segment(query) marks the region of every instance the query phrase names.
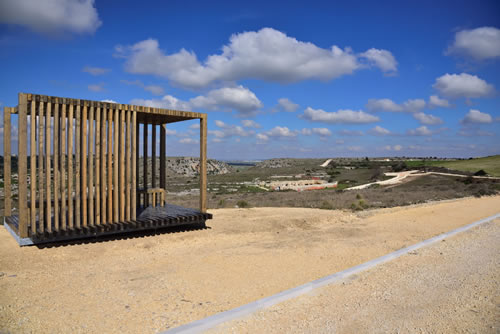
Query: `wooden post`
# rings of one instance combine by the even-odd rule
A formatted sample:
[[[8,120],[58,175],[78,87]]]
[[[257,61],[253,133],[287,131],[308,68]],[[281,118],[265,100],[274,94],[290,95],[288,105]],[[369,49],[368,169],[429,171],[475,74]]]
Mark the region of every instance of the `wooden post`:
[[[27,95],[22,93],[19,94],[18,115],[18,132],[19,136],[18,141],[18,194],[19,203],[18,205],[19,213],[19,235],[22,239],[28,237],[28,219],[27,196],[27,107]]]
[[[81,111],[80,100],[76,100],[77,104],[76,109],[76,115],[75,138],[76,136],[75,145],[75,192],[75,213],[74,211],[75,218],[75,222],[76,228],[81,228],[80,220],[81,222],[81,193],[80,195],[81,187],[81,177],[80,173],[81,161],[81,121],[80,123],[81,115]]]
[[[125,159],[126,161],[125,165],[126,177],[126,187],[125,192],[126,196],[125,211],[125,215],[126,221],[131,221],[131,162],[131,110],[127,107],[126,114],[126,129],[125,133],[126,139],[125,147],[126,145],[125,151],[126,155]]]
[[[46,208],[45,212],[46,216],[46,226],[48,233],[52,232],[52,220],[51,197],[51,104],[50,99],[47,104],[45,127],[45,140],[45,151],[46,155],[45,162],[45,182],[46,204]]]
[[[113,222],[113,197],[112,190],[113,162],[112,158],[113,156],[113,136],[112,138],[113,132],[113,110],[110,104],[108,111],[108,122],[107,145],[107,189],[107,222]]]
[[[39,183],[38,190],[39,216],[39,221],[38,226],[42,234],[45,228],[44,220],[45,222],[44,209],[45,204],[44,201],[44,159],[45,155],[44,150],[44,137],[45,129],[44,125],[45,121],[44,110],[44,103],[41,99],[39,102],[39,114],[38,121],[39,119],[38,130],[39,128],[38,135],[38,179]]]
[[[81,208],[82,216],[82,226],[85,227],[87,226],[87,207],[88,209],[87,200],[88,196],[87,185],[87,138],[88,125],[87,122],[88,114],[87,101],[84,101],[82,116],[81,131],[82,131],[81,138],[81,186],[81,194],[82,210]]]
[[[166,189],[166,124],[161,124],[160,127],[160,188],[167,190]]]
[[[88,146],[88,224],[92,226],[94,225],[94,109],[93,102],[91,102],[89,114],[89,120],[88,125],[89,129]]]
[[[119,164],[118,158],[119,152],[119,132],[120,126],[119,121],[119,110],[115,108],[114,113],[114,135],[113,142],[114,146],[113,159],[113,222],[119,222]]]
[[[143,187],[145,191],[148,187],[148,161],[147,163],[148,157],[148,125],[145,120],[144,124],[143,139],[143,157],[144,155],[143,162]],[[146,207],[147,205],[147,199],[145,205]]]
[[[4,131],[3,135],[4,145],[4,216],[8,217],[12,215],[12,200],[11,196],[12,191],[11,186],[11,107],[4,107]]]
[[[32,234],[36,234],[36,223],[37,219],[36,210],[36,203],[37,199],[36,192],[36,176],[37,172],[36,163],[36,149],[37,151],[36,142],[36,101],[32,100],[31,102],[30,123],[30,205],[31,230]],[[5,131],[5,125],[4,127],[4,133]],[[5,159],[5,153],[4,155],[4,161]]]
[[[101,201],[100,192],[101,194],[100,180],[101,156],[100,158],[101,150],[101,112],[100,107],[96,107],[96,123],[95,128],[96,126],[95,145],[95,160],[96,158],[95,167],[95,224],[100,226],[101,222],[101,214],[100,216]]]
[[[200,211],[205,213],[207,209],[207,172],[206,168],[207,158],[207,120],[205,115],[200,118],[200,164],[199,168],[200,182]]]
[[[156,136],[157,126],[154,120],[153,119],[152,126],[152,174],[152,178],[151,176],[152,184],[152,188],[156,188],[156,142],[157,144]]]
[[[137,169],[139,158],[138,151],[137,146],[138,148],[139,130],[138,132],[139,126],[137,122],[137,112],[134,106],[132,117],[132,138],[131,136],[132,144],[132,159],[136,159],[132,163],[132,196],[131,200],[132,210],[131,216],[132,220],[136,220],[137,206],[137,195],[138,177],[138,173]]]
[[[106,188],[107,184],[106,177],[106,133],[107,111],[104,105],[102,109],[101,132],[101,164],[100,168],[101,180],[101,221],[103,224],[107,223],[106,213],[107,214],[106,208],[107,198]]]
[[[53,131],[54,141],[53,146],[54,144],[54,152],[53,156],[54,162],[53,170],[54,190],[54,227],[56,231],[59,231],[59,169],[59,120],[59,102],[57,98],[56,98],[54,106]]]
[[[73,157],[74,135],[73,136],[74,128],[74,122],[73,104],[70,104],[68,114],[68,146],[67,150],[68,164],[68,193],[67,197],[68,201],[68,214],[67,212],[68,220],[69,229],[73,229],[74,225],[73,194]]]
[[[119,184],[119,194],[120,192],[119,205],[120,208],[119,213],[119,221],[125,221],[125,195],[126,191],[125,184],[125,127],[126,129],[125,117],[126,109],[122,107],[119,111],[120,116],[119,127],[119,178],[120,176]]]
[[[66,231],[67,223],[67,217],[66,206],[68,195],[66,187],[66,159],[67,155],[66,136],[67,119],[66,116],[66,102],[63,98],[63,103],[61,106],[61,162],[60,160],[61,168],[61,182],[60,186],[61,200],[61,229]]]

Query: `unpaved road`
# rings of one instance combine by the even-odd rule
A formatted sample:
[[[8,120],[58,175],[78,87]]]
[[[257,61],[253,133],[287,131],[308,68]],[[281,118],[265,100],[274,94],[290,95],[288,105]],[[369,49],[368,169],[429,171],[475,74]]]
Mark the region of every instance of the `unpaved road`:
[[[164,330],[239,306],[364,262],[374,258],[496,213],[500,207],[500,196],[477,199],[473,198],[409,207],[367,211],[357,215],[349,212],[294,208],[223,209],[211,211],[216,219],[208,222],[210,229],[92,243],[75,244],[54,248],[19,247],[4,228],[0,228],[0,332],[73,333],[119,332],[128,333],[150,333]]]
[[[279,304],[246,317],[221,324],[206,333],[500,333],[500,218],[479,227],[410,253],[391,262],[379,266],[339,283],[317,289],[311,293]]]

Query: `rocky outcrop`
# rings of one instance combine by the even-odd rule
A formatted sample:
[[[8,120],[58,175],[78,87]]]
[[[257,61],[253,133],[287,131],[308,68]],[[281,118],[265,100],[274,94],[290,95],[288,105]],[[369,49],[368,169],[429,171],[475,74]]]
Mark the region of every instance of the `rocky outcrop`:
[[[176,174],[190,177],[198,175],[199,171],[199,158],[191,157],[168,157],[167,160],[167,168]],[[217,160],[211,159],[207,159],[207,174],[210,175],[226,174],[233,171],[232,167],[225,163]]]

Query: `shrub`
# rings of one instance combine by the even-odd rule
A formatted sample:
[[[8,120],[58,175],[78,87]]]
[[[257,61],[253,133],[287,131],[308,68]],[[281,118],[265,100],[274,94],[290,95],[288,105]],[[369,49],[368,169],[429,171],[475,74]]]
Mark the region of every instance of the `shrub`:
[[[331,210],[333,210],[333,206],[330,202],[326,201],[323,201],[320,207],[320,209]]]
[[[250,206],[249,203],[243,200],[241,200],[237,202],[237,206],[240,208],[248,208]]]
[[[361,194],[357,193],[359,194],[356,194],[356,199],[359,199],[357,200],[361,199],[362,199],[362,198]]]
[[[226,200],[222,199],[218,202],[218,206],[220,207],[224,207],[225,205],[225,201]]]
[[[482,169],[480,170],[475,173],[474,172],[474,176],[487,176],[488,174]]]

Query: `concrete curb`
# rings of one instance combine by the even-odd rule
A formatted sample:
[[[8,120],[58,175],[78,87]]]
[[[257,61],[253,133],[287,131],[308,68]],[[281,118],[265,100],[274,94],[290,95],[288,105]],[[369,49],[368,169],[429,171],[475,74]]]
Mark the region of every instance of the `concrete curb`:
[[[358,273],[369,269],[397,258],[410,252],[429,245],[462,232],[466,231],[479,225],[493,220],[500,217],[499,213],[464,226],[428,239],[411,246],[401,249],[380,257],[350,268],[316,280],[294,288],[286,290],[276,294],[241,306],[230,310],[215,314],[206,318],[202,319],[162,332],[166,334],[177,333],[200,333],[225,322],[246,316],[257,311],[310,292],[315,289],[334,283]]]

